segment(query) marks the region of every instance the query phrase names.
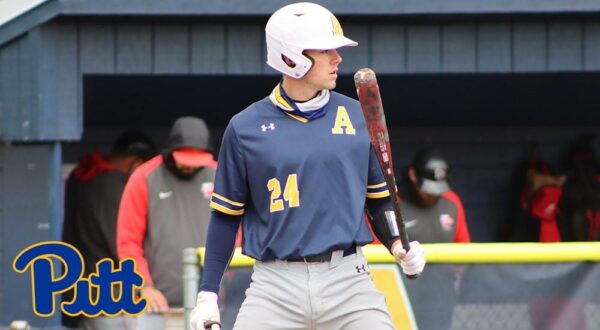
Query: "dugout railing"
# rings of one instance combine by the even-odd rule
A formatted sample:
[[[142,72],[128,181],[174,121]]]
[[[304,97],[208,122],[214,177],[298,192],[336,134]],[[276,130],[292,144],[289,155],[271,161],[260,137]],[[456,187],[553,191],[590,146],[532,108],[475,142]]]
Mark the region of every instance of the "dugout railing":
[[[394,323],[398,329],[436,330],[441,329],[512,329],[516,330],[567,329],[577,330],[600,329],[600,242],[575,242],[571,243],[481,243],[459,244],[424,244],[428,262],[425,272],[416,280],[407,280],[387,250],[382,245],[368,245],[362,249],[371,266],[371,274],[377,287],[384,292]],[[241,254],[238,247],[222,283],[221,310],[223,329],[231,328],[249,282],[254,260]],[[194,305],[198,285],[203,249],[184,250],[184,308],[187,316]]]

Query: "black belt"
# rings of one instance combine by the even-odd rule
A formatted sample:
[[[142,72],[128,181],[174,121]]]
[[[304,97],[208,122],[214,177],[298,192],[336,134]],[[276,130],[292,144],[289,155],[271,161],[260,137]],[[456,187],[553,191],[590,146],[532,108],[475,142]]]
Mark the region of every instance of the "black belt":
[[[290,258],[285,260],[292,262],[305,262],[309,263],[322,262],[329,262],[331,259],[334,251],[330,251],[314,255],[305,257],[295,258]],[[355,254],[356,254],[356,246],[354,245],[344,250],[343,251],[343,257],[349,256]]]

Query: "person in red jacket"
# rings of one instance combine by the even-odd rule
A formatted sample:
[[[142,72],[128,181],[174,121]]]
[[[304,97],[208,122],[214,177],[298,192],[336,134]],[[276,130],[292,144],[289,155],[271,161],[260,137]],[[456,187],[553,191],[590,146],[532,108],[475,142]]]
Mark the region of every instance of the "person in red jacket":
[[[463,205],[458,195],[452,191],[448,182],[448,176],[450,169],[448,162],[437,148],[429,146],[420,149],[416,152],[410,165],[398,186],[401,201],[400,206],[409,239],[418,241],[422,243],[470,243],[471,239]],[[411,298],[412,306],[426,305],[426,308],[415,308],[416,317],[419,328],[436,330],[450,329],[454,307],[458,299],[458,292],[464,268],[454,265],[441,265],[434,265],[434,271],[422,274],[422,278],[409,284],[409,287],[422,286],[420,295]],[[419,315],[420,311],[435,311],[436,317],[428,315]]]
[[[216,165],[213,155],[208,128],[203,120],[195,117],[180,117],[172,126],[166,146],[162,153],[142,165],[132,174],[123,193],[118,216],[117,239],[117,251],[120,259],[133,258],[136,262],[136,268],[145,280],[140,295],[147,300],[149,313],[143,314],[138,318],[138,329],[164,329],[166,321],[162,313],[183,307],[182,252],[185,248],[204,246],[205,244],[210,213],[209,204],[212,194]]]
[[[409,238],[424,243],[471,243],[470,233],[467,224],[465,212],[461,199],[455,192],[451,190],[447,179],[449,170],[448,163],[441,153],[435,147],[426,147],[417,151],[410,166],[398,184],[398,188],[401,201],[400,206]],[[374,243],[380,243],[374,235]]]
[[[99,261],[107,258],[118,264],[116,236],[119,202],[129,176],[138,166],[155,155],[154,144],[151,139],[141,132],[132,130],[122,133],[116,140],[109,154],[105,155],[99,152],[93,152],[81,158],[75,169],[71,172],[65,186],[65,207],[62,240],[78,249],[83,258],[85,269],[83,274],[87,277],[96,271],[96,266]],[[103,316],[92,318],[82,316],[78,317],[70,317],[63,313],[63,325],[70,327],[79,327],[85,329],[127,329],[132,327],[131,321],[127,318],[122,316],[110,317]],[[74,290],[69,290],[63,294],[63,301],[71,301],[74,297]]]
[[[426,147],[419,150],[415,155],[406,175],[399,184],[399,192],[401,199],[401,209],[409,237],[422,243],[467,243],[471,241],[463,205],[458,195],[450,189],[448,182],[449,165],[441,153],[433,147]]]

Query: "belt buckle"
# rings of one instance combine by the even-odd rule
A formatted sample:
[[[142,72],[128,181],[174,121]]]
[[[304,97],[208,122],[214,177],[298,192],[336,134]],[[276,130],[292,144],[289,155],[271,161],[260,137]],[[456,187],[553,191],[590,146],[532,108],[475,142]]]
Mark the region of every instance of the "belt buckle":
[[[302,258],[305,263],[306,264],[310,264],[327,262],[331,260],[332,254],[332,252],[326,252],[321,254],[305,257]]]

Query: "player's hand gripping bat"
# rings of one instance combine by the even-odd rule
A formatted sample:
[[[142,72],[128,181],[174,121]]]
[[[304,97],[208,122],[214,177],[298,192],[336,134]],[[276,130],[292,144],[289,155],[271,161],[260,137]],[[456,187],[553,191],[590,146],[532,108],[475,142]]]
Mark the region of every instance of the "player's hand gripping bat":
[[[208,321],[204,323],[204,328],[208,330],[220,330],[221,328],[220,323],[216,322]]]
[[[399,235],[402,246],[408,254],[410,248],[409,241],[404,222],[400,209],[399,202],[400,202],[396,187],[389,137],[378,84],[376,78],[374,71],[369,68],[364,68],[357,71],[354,76],[354,80],[361,107],[364,115],[372,145],[378,161],[382,168],[386,183],[388,189],[392,200],[394,212],[397,220]],[[414,279],[418,277],[418,273],[414,275],[407,275],[407,278]]]

